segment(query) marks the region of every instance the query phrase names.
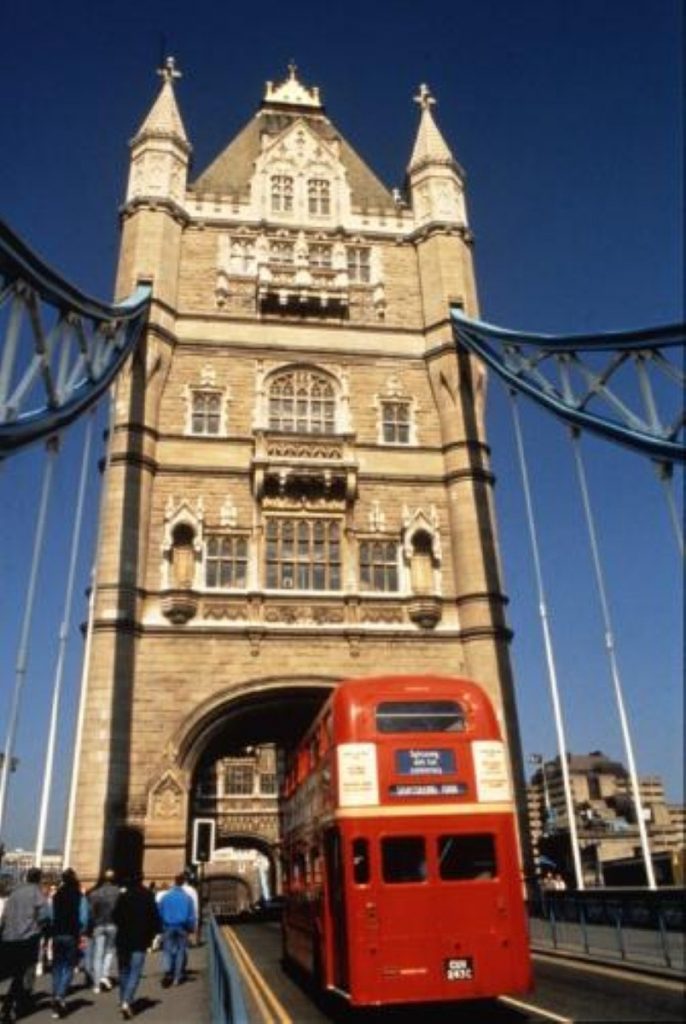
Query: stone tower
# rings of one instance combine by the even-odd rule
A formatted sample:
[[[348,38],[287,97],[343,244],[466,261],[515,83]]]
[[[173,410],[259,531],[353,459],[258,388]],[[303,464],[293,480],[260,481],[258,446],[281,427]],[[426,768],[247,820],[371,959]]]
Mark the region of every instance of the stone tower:
[[[448,314],[451,301],[476,316],[477,304],[462,171],[437,126],[428,89],[419,90],[420,119],[403,192],[387,190],[328,118],[317,89],[304,86],[292,65],[284,82],[267,85],[260,109],[206,170],[188,182],[190,147],[174,94],[176,71],[171,58],[162,71],[162,90],[132,143],[117,287],[121,297],[143,280],[152,283],[153,302],[145,341],[118,382],[87,652],[67,855],[85,878],[107,864],[142,859],[147,873],[160,877],[174,872],[188,859],[193,790],[201,768],[242,743],[291,743],[329,690],[342,678],[392,671],[467,675],[484,684],[494,701],[509,743],[516,786],[523,793],[520,752],[492,506],[492,484],[483,421],[485,371],[466,355],[456,355]]]

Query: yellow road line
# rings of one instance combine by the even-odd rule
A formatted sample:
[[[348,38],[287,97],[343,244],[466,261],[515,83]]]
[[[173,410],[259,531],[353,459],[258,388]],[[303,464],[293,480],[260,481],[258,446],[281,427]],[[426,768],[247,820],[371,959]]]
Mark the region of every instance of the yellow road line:
[[[557,1024],[574,1024],[573,1018],[561,1016],[539,1006],[509,997],[499,997],[498,1001],[506,1004],[518,1009],[522,1009],[529,1013],[535,1013],[543,1016]]]
[[[263,998],[270,1005],[271,1015],[267,1013],[264,1018],[269,1022],[272,1016],[281,1024],[294,1024],[289,1015],[273,992],[243,945],[238,938],[233,928],[225,926],[222,930],[230,943],[234,953],[243,966],[246,979],[251,978],[253,983],[259,990]],[[263,1004],[262,999],[258,997],[258,1002]]]
[[[256,1004],[258,1009],[262,1016],[262,1024],[273,1024],[273,1018],[257,987],[246,969],[241,969],[244,967],[240,952],[236,946],[233,937],[229,932],[229,928],[223,927],[221,930],[239,967],[240,973],[248,988],[250,993]]]

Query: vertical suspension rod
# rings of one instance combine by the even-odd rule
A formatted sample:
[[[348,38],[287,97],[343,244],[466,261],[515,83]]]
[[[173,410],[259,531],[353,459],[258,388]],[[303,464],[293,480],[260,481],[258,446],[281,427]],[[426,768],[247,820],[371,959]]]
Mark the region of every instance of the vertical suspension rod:
[[[617,659],[612,625],[594,518],[591,506],[585,468],[580,448],[579,433],[577,429],[571,428],[570,433],[586,520],[605,632],[605,642],[629,770],[633,801],[638,824],[643,859],[649,889],[657,889],[642,804],[633,747],[625,705]]]
[[[661,484],[662,483],[672,525],[680,554],[683,560],[685,554],[683,524],[683,522],[678,510],[674,491],[673,480],[673,465],[668,462],[661,461],[656,463],[656,467]]]
[[[567,761],[567,749],[552,641],[549,624],[537,534],[534,516],[526,457],[524,448],[516,393],[510,389],[511,403],[520,468],[527,512],[527,516],[539,602],[539,613],[541,621],[558,746],[566,807],[569,826],[571,848],[577,889],[581,890],[585,889],[581,863],[574,805],[572,798],[569,768]]]
[[[54,676],[51,712],[42,786],[42,793],[37,831],[35,855],[35,865],[41,868],[43,859],[49,800],[51,791],[56,737],[67,641],[72,611],[73,595],[77,560],[79,551],[94,419],[94,409],[91,409],[86,426],[76,507],[72,534],[67,584],[65,590],[63,617],[60,625],[58,651]]]
[[[90,669],[96,598],[98,559],[103,527],[113,440],[116,408],[113,395],[110,391],[108,402],[108,428],[105,460],[102,475],[95,547],[91,569],[86,635],[81,673],[79,703],[73,755],[63,850],[63,861],[65,865],[71,862],[73,835],[73,821],[75,812],[78,783],[78,768],[82,747],[85,724],[85,712],[88,695],[88,679]]]
[[[11,769],[22,693],[24,685],[28,660],[28,644],[32,620],[37,580],[44,540],[48,506],[56,459],[59,449],[59,441],[57,437],[51,437],[46,444],[46,457],[39,509],[34,539],[32,559],[16,664],[15,681],[9,718],[4,758],[0,780],[0,831],[3,827],[7,800],[9,776]]]

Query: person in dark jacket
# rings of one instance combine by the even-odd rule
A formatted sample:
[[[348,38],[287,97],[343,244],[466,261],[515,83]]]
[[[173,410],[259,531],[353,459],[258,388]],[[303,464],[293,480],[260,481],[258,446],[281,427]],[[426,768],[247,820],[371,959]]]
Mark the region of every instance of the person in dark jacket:
[[[52,1017],[56,1019],[66,1016],[67,1011],[66,997],[78,958],[80,936],[87,932],[89,920],[89,910],[87,900],[82,893],[78,877],[73,869],[67,868],[62,874],[62,882],[53,897],[51,910],[53,943],[52,979],[53,983],[53,1008]]]
[[[114,882],[115,876],[113,870],[106,870],[96,886],[88,895],[93,931],[91,942],[92,946],[91,969],[94,993],[109,991],[112,987],[110,976],[115,947],[116,926],[111,917],[121,889]]]
[[[49,913],[47,901],[41,887],[42,874],[39,868],[30,868],[27,874],[26,882],[15,887],[4,903],[1,922],[2,941],[0,945],[0,977],[13,979],[2,1002],[0,1021],[10,1021],[30,1010],[31,996],[26,980],[38,960],[41,935],[47,923]]]
[[[112,920],[116,927],[116,945],[119,968],[120,1007],[123,1018],[128,1020],[133,1017],[133,1003],[142,972],[147,950],[160,930],[160,921],[154,896],[144,885],[142,875],[137,875],[119,895],[112,914]]]

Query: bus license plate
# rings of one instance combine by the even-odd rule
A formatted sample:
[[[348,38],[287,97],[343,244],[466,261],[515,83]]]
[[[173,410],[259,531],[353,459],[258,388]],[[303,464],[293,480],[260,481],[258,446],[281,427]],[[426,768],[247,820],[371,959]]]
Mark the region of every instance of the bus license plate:
[[[470,956],[466,958],[450,958],[444,961],[444,966],[445,976],[448,981],[463,981],[472,980],[474,976],[473,965],[473,960]]]

